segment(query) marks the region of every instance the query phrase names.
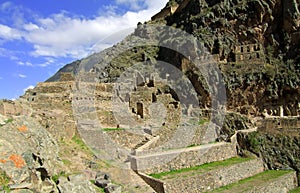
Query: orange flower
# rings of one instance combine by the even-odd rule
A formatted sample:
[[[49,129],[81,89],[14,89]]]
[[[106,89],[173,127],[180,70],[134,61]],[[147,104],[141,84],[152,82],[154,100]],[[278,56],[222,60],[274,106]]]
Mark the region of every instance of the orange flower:
[[[5,164],[7,161],[3,159],[0,159],[0,163],[1,163]]]
[[[28,131],[28,128],[24,125],[20,127],[17,129],[21,132],[25,132]]]
[[[26,164],[22,157],[18,155],[13,154],[9,157],[9,161],[10,159],[13,163],[14,161],[15,167],[20,168],[21,168]]]

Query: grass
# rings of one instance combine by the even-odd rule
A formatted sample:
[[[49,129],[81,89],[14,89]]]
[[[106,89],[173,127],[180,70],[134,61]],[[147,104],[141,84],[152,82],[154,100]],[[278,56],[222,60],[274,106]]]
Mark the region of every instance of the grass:
[[[6,120],[5,121],[6,124],[13,122],[13,119],[11,117],[10,119]]]
[[[5,172],[0,170],[0,185],[7,185],[9,183],[10,179]]]
[[[0,186],[4,186],[3,187],[4,192],[8,193],[11,192],[11,191],[8,186],[8,184],[10,181],[10,179],[4,171],[0,170]]]
[[[198,125],[202,125],[208,122],[209,122],[209,120],[205,118],[200,118],[198,122]]]
[[[190,144],[192,145],[188,145],[187,148],[199,146],[200,145],[194,144]]]
[[[300,187],[299,187],[295,189],[290,191],[289,193],[300,193]]]
[[[82,150],[88,150],[89,152],[89,149],[83,141],[79,136],[75,135],[72,139],[72,141],[78,145]]]
[[[101,130],[105,131],[109,131],[107,132],[112,131],[123,131],[126,129],[122,128],[104,128]]]
[[[101,193],[105,193],[105,192],[104,188],[99,187],[95,186],[95,188],[96,192]],[[90,180],[90,181],[94,186],[95,184],[95,180]]]
[[[292,171],[284,170],[268,170],[266,171],[256,175],[239,181],[235,183],[224,186],[213,191],[211,192],[222,192],[228,190],[228,192],[235,192],[235,190],[238,190],[240,192],[248,192],[251,188],[260,184],[264,184],[272,179],[274,179],[284,175]]]
[[[11,118],[6,120],[3,122],[6,124],[13,122],[13,119]],[[3,125],[0,125],[1,128]]]
[[[71,161],[66,159],[62,159],[63,164],[69,166],[73,163]]]
[[[170,179],[174,177],[176,177],[177,174],[180,174],[190,172],[197,172],[197,174],[202,173],[219,168],[219,167],[223,167],[235,164],[244,162],[253,159],[251,158],[246,158],[234,157],[236,158],[231,158],[223,161],[219,161],[210,163],[208,163],[198,166],[191,167],[189,168],[185,168],[177,170],[173,170],[156,174],[150,174],[150,176],[151,176],[158,179]]]
[[[58,181],[60,177],[68,177],[72,174],[68,174],[63,171],[59,172],[61,173],[52,176],[51,178],[57,185],[58,183]]]

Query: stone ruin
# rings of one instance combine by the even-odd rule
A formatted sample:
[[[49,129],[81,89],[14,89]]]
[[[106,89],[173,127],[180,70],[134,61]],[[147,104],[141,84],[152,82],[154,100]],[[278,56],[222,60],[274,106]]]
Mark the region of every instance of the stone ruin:
[[[61,72],[60,75],[60,80],[58,81],[62,82],[71,81],[75,81],[75,79],[71,73],[63,72]]]
[[[160,12],[155,15],[151,17],[152,22],[153,21],[165,18],[166,17],[172,15],[177,12],[181,12],[188,4],[191,1],[189,0],[183,0],[180,4],[176,4],[169,7],[163,8]]]
[[[245,45],[239,45],[235,46],[235,62],[240,63],[238,62],[249,63],[265,63],[265,58],[264,49],[262,45],[260,44],[249,44]]]

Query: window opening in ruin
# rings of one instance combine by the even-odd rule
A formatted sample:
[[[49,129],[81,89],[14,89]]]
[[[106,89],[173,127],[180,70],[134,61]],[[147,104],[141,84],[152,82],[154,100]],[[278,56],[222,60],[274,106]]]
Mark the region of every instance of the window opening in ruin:
[[[140,102],[138,102],[137,105],[137,114],[140,115],[141,118],[145,117],[143,115],[143,104]]]
[[[259,60],[260,56],[259,53],[256,53],[256,56]]]
[[[250,52],[250,48],[251,47],[247,46],[247,52]]]
[[[155,93],[152,93],[152,103],[157,102],[157,98]]]
[[[154,87],[154,81],[152,80],[151,79],[147,85],[149,87]]]
[[[244,51],[242,45],[241,48],[241,52],[243,52]]]

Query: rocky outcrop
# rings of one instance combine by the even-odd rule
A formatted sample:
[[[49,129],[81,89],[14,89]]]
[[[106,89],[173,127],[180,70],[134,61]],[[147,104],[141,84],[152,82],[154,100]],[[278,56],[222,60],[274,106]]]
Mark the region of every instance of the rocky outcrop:
[[[276,134],[268,132],[269,133],[259,132],[255,132],[253,133],[238,133],[237,139],[239,144],[239,152],[246,155],[250,152],[258,156],[263,158],[264,161],[269,169],[291,169],[295,170],[299,175],[300,167],[300,158],[299,154],[300,150],[300,140],[299,135],[294,135],[287,136],[289,135]]]
[[[5,172],[10,180],[9,184],[11,189],[20,189],[25,188],[40,192],[57,192],[56,185],[50,178],[53,174],[57,173],[57,170],[61,164],[58,157],[58,145],[49,133],[43,128],[36,121],[31,118],[20,116],[22,117],[16,117],[8,123],[0,128],[0,169]]]

